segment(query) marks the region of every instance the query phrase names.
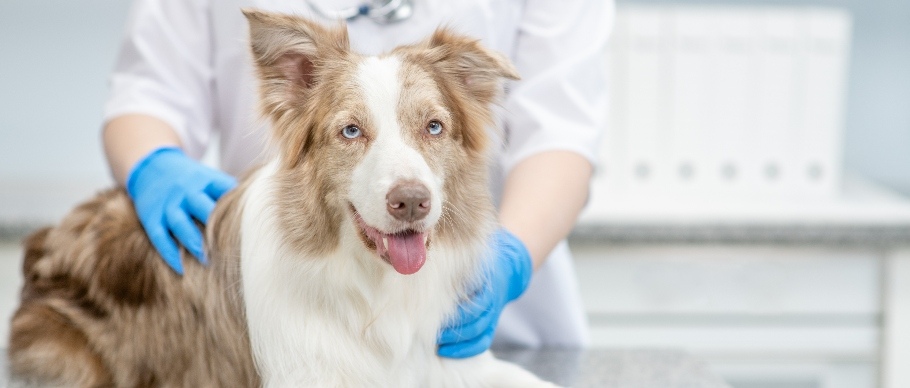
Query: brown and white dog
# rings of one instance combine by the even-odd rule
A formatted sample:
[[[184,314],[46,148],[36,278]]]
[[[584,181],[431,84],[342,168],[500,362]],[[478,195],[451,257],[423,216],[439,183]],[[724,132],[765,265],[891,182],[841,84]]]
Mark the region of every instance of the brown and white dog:
[[[344,27],[327,28],[301,18],[245,10],[250,26],[252,52],[259,72],[263,113],[271,120],[277,153],[269,163],[251,171],[238,187],[220,200],[207,230],[209,267],[185,259],[185,276],[177,277],[157,256],[136,219],[131,202],[122,190],[111,190],[76,208],[56,227],[42,230],[27,238],[21,306],[13,317],[9,356],[13,374],[24,382],[82,387],[209,386],[427,387],[448,386],[550,386],[517,366],[494,359],[488,352],[465,360],[443,359],[436,356],[436,334],[466,294],[482,280],[487,238],[495,227],[495,215],[487,187],[487,131],[502,79],[519,77],[508,61],[472,40],[441,29],[426,40],[374,58],[351,53]]]

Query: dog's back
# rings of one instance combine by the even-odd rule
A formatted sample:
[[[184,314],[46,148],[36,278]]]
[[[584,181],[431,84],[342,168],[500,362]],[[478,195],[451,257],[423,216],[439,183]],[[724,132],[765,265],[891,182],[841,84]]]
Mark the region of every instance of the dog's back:
[[[76,208],[56,227],[43,229],[26,238],[23,271],[25,282],[21,295],[22,303],[12,319],[9,355],[12,374],[42,385],[64,384],[89,387],[104,386],[254,386],[258,384],[250,353],[237,292],[236,258],[213,255],[209,269],[188,261],[184,278],[172,273],[156,255],[137,219],[130,200],[122,190],[109,190]]]

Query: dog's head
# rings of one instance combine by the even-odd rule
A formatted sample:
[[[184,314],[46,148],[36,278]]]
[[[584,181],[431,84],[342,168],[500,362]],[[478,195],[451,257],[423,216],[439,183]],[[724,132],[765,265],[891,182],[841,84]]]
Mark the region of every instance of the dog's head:
[[[345,27],[341,25],[329,28],[303,18],[245,10],[250,26],[252,52],[259,72],[262,110],[271,119],[279,150],[279,172],[283,185],[284,204],[305,213],[285,221],[290,238],[299,242],[299,248],[324,252],[338,248],[338,236],[347,216],[361,243],[391,264],[398,273],[411,274],[422,268],[430,241],[459,239],[453,233],[468,233],[492,214],[486,183],[488,127],[491,122],[490,105],[498,95],[503,78],[517,79],[516,71],[505,58],[484,48],[477,41],[440,29],[424,41],[373,58],[351,52]],[[313,222],[301,222],[301,215]],[[280,212],[294,214],[289,208]]]

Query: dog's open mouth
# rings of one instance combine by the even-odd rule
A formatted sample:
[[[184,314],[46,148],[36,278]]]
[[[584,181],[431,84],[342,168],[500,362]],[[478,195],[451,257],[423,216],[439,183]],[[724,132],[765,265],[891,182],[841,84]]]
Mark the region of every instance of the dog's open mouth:
[[[394,233],[385,233],[367,224],[358,213],[354,211],[354,218],[360,229],[361,237],[369,248],[375,248],[378,255],[387,262],[398,272],[405,275],[416,273],[425,264],[427,253],[427,233],[409,229]]]

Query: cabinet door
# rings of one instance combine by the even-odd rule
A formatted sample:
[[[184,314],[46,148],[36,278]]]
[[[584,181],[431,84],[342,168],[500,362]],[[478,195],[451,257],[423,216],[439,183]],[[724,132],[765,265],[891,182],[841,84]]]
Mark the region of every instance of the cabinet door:
[[[880,337],[881,305],[880,289],[881,259],[875,251],[800,247],[716,246],[613,247],[594,245],[574,245],[573,249],[581,288],[590,321],[594,346],[641,348],[681,348],[706,359],[728,380],[742,383],[744,387],[777,386],[788,381],[795,387],[802,382],[814,382],[814,387],[840,387],[833,381],[862,381],[874,386]]]

